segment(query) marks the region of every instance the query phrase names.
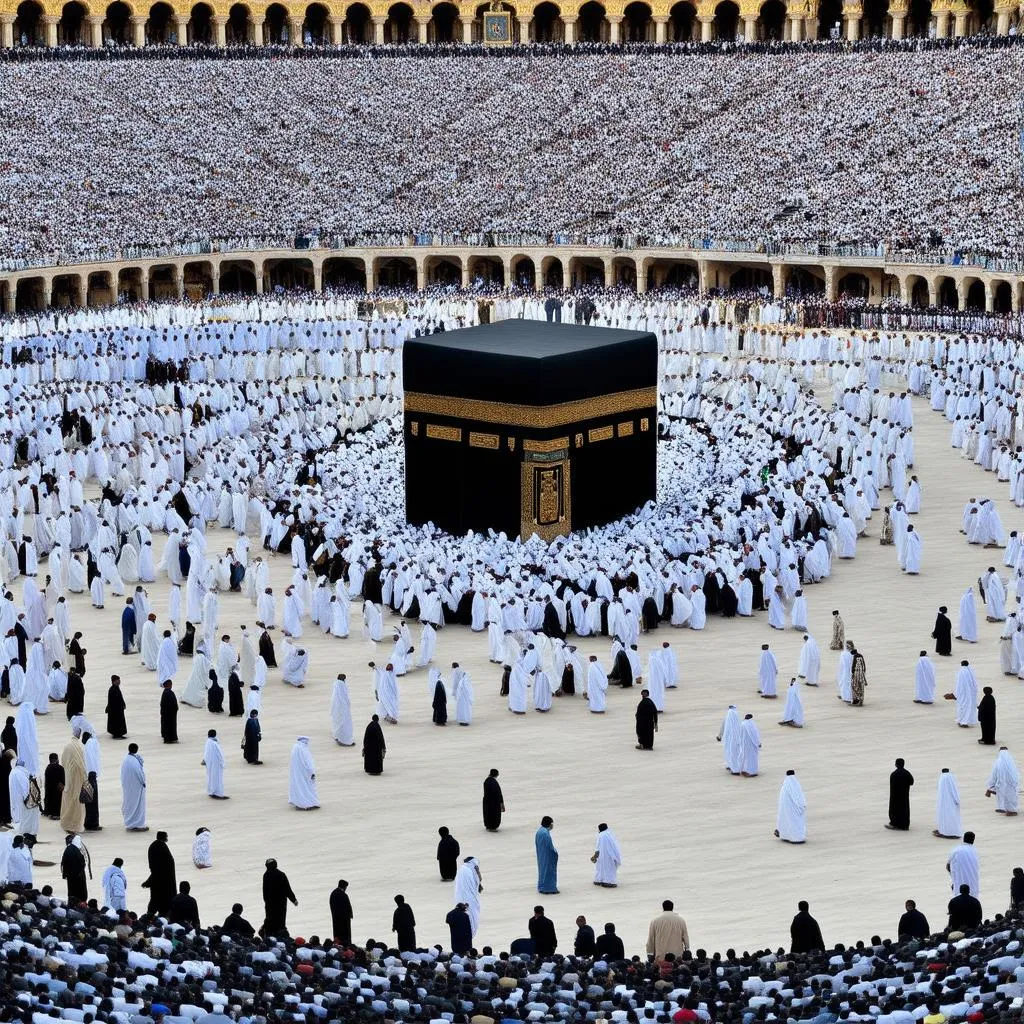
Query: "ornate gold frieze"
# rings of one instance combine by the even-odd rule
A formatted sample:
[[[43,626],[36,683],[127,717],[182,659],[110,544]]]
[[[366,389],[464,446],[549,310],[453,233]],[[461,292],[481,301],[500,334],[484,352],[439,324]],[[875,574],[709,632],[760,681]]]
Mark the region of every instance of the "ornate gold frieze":
[[[431,439],[448,441],[461,442],[462,438],[462,429],[436,424],[427,424],[426,429],[426,436]]]
[[[474,447],[495,450],[499,449],[500,440],[499,435],[471,431],[469,434],[469,446]]]
[[[603,427],[595,428],[588,431],[588,439],[590,443],[594,443],[612,438],[614,433],[613,428],[611,425]]]
[[[416,421],[412,421],[410,424],[410,431],[413,436],[419,436],[419,423]]]
[[[524,539],[535,533],[545,541],[552,541],[555,537],[568,534],[571,529],[571,474],[568,459],[551,462],[534,462],[527,459],[521,464],[521,514],[520,533]]]
[[[657,388],[651,387],[603,395],[592,398],[545,406],[532,406],[412,392],[406,392],[404,406],[406,412],[442,416],[458,419],[520,427],[551,428],[580,422],[584,420],[625,413],[657,406]]]
[[[568,436],[551,440],[538,440],[524,439],[522,447],[525,452],[542,453],[551,453],[568,448],[569,442]]]
[[[617,434],[620,438],[634,435],[634,425],[632,421],[626,421],[618,424],[617,429]]]
[[[640,419],[640,428],[641,432],[647,432],[649,429],[649,419],[646,417]]]

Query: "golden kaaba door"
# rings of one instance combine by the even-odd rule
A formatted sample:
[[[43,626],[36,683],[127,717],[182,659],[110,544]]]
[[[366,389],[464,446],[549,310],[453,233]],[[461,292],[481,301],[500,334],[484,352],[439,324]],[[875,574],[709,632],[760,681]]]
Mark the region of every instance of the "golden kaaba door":
[[[547,455],[527,454],[522,464],[521,477],[521,536],[524,540],[534,533],[546,541],[571,532],[571,506],[570,465],[565,450]]]

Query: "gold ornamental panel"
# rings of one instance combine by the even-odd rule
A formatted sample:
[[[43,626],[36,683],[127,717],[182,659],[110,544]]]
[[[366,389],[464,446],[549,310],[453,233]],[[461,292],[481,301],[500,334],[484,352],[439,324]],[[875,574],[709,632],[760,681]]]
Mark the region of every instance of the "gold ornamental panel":
[[[426,435],[429,439],[461,442],[462,436],[462,429],[436,424],[427,424],[426,429]]]
[[[588,431],[588,439],[590,443],[594,443],[610,439],[614,436],[614,431],[611,425],[603,427],[595,428]]]
[[[524,439],[522,447],[525,452],[538,453],[550,453],[559,451],[568,448],[569,444],[568,436],[551,440],[536,440]]]
[[[469,445],[472,447],[496,450],[499,448],[500,440],[499,435],[471,431],[469,434]]]
[[[617,429],[617,436],[621,438],[631,436],[634,434],[634,425],[632,421],[626,421],[618,424]]]
[[[535,533],[543,540],[550,541],[571,531],[571,473],[568,459],[553,461],[532,461],[528,459],[521,464],[521,512],[520,535],[524,540]]]

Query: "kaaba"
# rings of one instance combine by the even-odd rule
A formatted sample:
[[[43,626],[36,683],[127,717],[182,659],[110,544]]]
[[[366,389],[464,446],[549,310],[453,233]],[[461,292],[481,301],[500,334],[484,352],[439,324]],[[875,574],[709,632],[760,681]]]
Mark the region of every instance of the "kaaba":
[[[658,352],[656,338],[652,333],[515,319],[412,339],[403,346],[406,518],[413,525],[432,523],[451,533],[503,531],[508,537],[538,535],[545,539],[608,523],[631,513],[656,496],[657,397]]]

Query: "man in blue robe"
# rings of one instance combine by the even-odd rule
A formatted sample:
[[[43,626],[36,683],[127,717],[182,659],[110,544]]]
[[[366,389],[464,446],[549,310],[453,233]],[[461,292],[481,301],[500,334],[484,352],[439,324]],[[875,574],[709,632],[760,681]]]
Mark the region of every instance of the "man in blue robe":
[[[535,843],[538,866],[538,891],[543,894],[555,894],[559,892],[557,885],[557,875],[558,853],[553,844],[551,833],[553,826],[553,819],[549,816],[543,816],[540,827],[535,834]]]

